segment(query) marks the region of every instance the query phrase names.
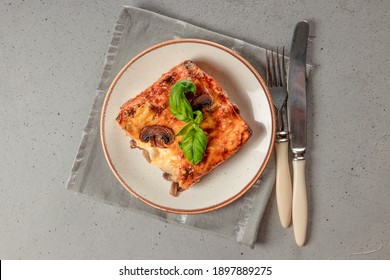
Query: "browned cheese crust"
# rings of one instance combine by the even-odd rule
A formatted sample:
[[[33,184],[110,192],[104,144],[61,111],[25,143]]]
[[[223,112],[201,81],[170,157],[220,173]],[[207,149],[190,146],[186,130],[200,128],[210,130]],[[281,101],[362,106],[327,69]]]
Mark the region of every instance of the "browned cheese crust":
[[[214,79],[191,61],[187,60],[181,63],[163,75],[153,84],[134,98],[125,103],[120,109],[117,121],[133,140],[133,144],[144,150],[148,151],[150,162],[160,168],[171,181],[178,182],[180,188],[187,189],[199,181],[202,176],[208,173],[238,151],[248,140],[253,132],[239,114],[237,106],[228,100],[227,95]],[[181,140],[182,136],[173,137],[172,141],[166,145],[159,145],[154,141],[146,142],[139,138],[142,128],[161,126],[172,130],[175,135],[185,123],[179,120],[171,113],[168,103],[171,86],[179,80],[189,80],[195,84],[197,91],[195,96],[186,95],[193,107],[199,106],[200,99],[211,99],[211,104],[207,104],[201,107],[204,119],[200,126],[205,131],[207,138],[207,146],[204,157],[199,164],[193,165],[186,159],[178,144]]]

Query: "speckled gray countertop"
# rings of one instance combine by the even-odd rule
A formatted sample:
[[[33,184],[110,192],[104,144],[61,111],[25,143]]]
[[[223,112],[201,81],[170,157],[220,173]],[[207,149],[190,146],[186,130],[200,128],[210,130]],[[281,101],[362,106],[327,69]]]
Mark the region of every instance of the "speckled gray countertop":
[[[380,1],[198,1],[101,1],[94,3],[79,1],[0,1],[0,83],[1,87],[0,134],[1,157],[0,166],[0,259],[390,259],[390,136],[389,131],[390,93],[389,64],[390,35],[390,1]],[[302,19],[310,20],[311,27],[308,62],[316,66],[309,84],[307,176],[310,211],[307,245],[300,249],[295,245],[292,228],[282,229],[279,223],[274,193],[268,205],[255,248],[251,249],[219,237],[155,221],[134,213],[85,198],[64,189],[94,97],[114,25],[123,5],[132,5],[175,18],[264,47],[289,46],[295,23]]]

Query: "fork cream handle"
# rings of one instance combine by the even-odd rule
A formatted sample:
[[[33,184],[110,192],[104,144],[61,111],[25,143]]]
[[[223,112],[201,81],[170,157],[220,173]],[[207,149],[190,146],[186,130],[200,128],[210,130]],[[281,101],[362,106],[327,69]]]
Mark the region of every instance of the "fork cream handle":
[[[308,209],[306,188],[305,173],[305,159],[300,159],[298,160],[293,160],[292,164],[293,166],[293,193],[292,212],[293,226],[294,230],[295,240],[298,246],[303,246],[305,242],[306,236],[307,227]]]
[[[289,227],[291,220],[292,192],[292,186],[289,166],[288,155],[288,140],[283,142],[275,142],[276,156],[276,194],[277,204],[280,221],[283,227]]]

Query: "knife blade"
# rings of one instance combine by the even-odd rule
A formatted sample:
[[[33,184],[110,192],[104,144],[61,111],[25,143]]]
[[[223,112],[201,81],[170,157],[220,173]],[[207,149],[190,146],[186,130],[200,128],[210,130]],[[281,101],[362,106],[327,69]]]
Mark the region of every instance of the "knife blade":
[[[290,55],[288,82],[288,93],[287,110],[290,145],[293,155],[292,165],[293,167],[293,190],[292,213],[293,224],[295,239],[298,246],[303,246],[306,238],[308,210],[306,189],[305,170],[306,134],[306,63],[307,43],[309,31],[309,25],[307,21],[299,21],[295,27],[292,40]]]

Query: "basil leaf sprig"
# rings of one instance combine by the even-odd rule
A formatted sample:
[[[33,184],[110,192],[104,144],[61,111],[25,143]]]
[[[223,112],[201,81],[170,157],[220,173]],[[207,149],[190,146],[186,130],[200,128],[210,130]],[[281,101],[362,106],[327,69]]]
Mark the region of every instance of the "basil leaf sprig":
[[[182,142],[178,145],[183,152],[186,158],[194,165],[198,164],[203,159],[207,144],[207,140],[206,135],[200,127],[200,125],[203,120],[203,116],[200,110],[193,111],[191,106],[185,95],[186,93],[191,92],[196,94],[196,86],[191,81],[185,80],[180,80],[171,87],[169,99],[169,106],[172,113],[176,118],[187,123],[177,132],[176,136],[182,135]]]

